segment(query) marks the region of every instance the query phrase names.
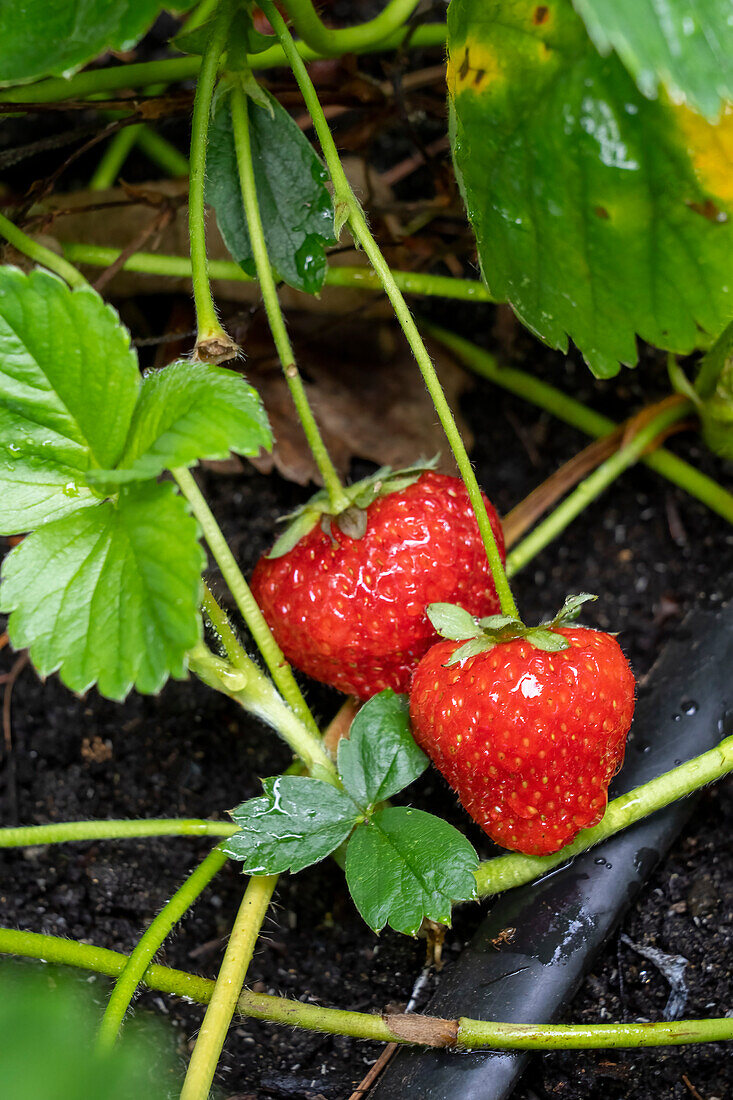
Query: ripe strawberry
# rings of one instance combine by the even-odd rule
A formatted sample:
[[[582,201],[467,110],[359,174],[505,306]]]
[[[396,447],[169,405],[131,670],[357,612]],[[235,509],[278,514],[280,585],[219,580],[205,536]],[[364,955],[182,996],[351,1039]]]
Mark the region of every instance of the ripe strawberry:
[[[387,469],[346,490],[355,506],[336,518],[328,514],[326,494],[320,493],[296,518],[284,545],[276,544],[273,554],[259,560],[252,577],[252,590],[284,654],[291,663],[314,678],[364,699],[388,687],[400,692],[408,689],[410,677],[419,659],[438,638],[424,610],[432,601],[460,599],[477,616],[498,611],[499,603],[476,522],[465,487],[460,480],[422,467],[393,474]],[[484,496],[494,534],[503,557],[503,537],[496,512]]]
[[[583,829],[598,823],[606,808],[608,783],[621,765],[634,708],[634,677],[614,636],[587,628],[562,626],[578,612],[580,596],[568,612],[542,628],[529,631],[519,623],[496,616],[485,634],[473,623],[473,640],[456,650],[456,634],[472,635],[455,627],[457,609],[452,609],[451,640],[435,644],[420,662],[411,683],[410,708],[414,737],[457,793],[467,812],[497,844],[529,854],[544,855],[561,849]],[[431,618],[440,625],[441,612],[430,609]]]

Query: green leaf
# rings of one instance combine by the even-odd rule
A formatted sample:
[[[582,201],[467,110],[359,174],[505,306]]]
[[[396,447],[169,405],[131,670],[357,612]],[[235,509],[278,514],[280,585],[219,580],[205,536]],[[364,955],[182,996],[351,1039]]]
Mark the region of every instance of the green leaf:
[[[242,804],[230,814],[241,830],[220,845],[225,853],[244,864],[243,869],[246,874],[276,874],[288,870],[296,872],[325,858],[345,840],[361,816],[353,801],[345,794],[322,780],[306,777],[281,776],[263,780],[264,796]]]
[[[244,455],[256,455],[261,448],[271,449],[272,437],[266,413],[257,392],[236,372],[210,364],[182,360],[145,376],[118,469],[93,471],[88,478],[94,483],[102,484],[154,478],[164,470],[182,466],[191,466],[201,459],[226,459],[231,451]]]
[[[698,0],[693,5],[687,0],[666,0],[663,6],[656,0],[573,0],[598,50],[605,55],[614,50],[635,79],[641,92],[649,98],[656,97],[660,83],[676,101],[683,100],[713,121],[718,114],[725,100],[733,99],[733,23],[730,0]]]
[[[342,738],[338,748],[338,770],[346,790],[356,803],[365,810],[397,793],[420,776],[429,765],[428,758],[416,744],[410,730],[409,709],[406,697],[387,689],[373,697],[359,710],[352,724],[349,738]]]
[[[173,1035],[157,1021],[146,1020],[143,1027],[144,1013],[126,1026],[113,1050],[101,1052],[93,1045],[101,1014],[91,990],[56,970],[43,975],[6,960],[0,965],[0,1028],[3,1038],[0,1048],[0,1077],[3,1095],[9,1100],[129,1100],[135,1097],[147,1100],[169,1100],[181,1085],[177,1069]]]
[[[0,589],[0,609],[11,613],[7,630],[16,648],[29,648],[32,661],[42,676],[57,670],[66,686],[82,693],[96,683],[100,694],[119,701],[134,686],[143,693],[156,693],[168,677],[184,678],[187,668],[186,653],[200,638],[200,618],[198,611],[204,555],[197,541],[197,525],[171,483],[148,482],[123,489],[117,502],[106,502],[46,524],[25,539],[4,559]]]
[[[325,246],[335,242],[333,203],[326,187],[327,173],[310,143],[293,120],[273,96],[267,93],[271,111],[247,98],[256,189],[269,259],[278,277],[292,287],[310,293],[317,293],[323,285],[327,268]],[[218,99],[209,133],[209,147],[207,155],[207,198],[215,209],[218,226],[229,252],[246,273],[254,277],[256,273],[242,201],[228,95]]]
[[[369,822],[358,826],[348,844],[346,856],[346,876],[350,892],[361,915],[375,932],[387,925],[400,932],[415,936],[424,918],[449,925],[453,901],[472,900],[476,895],[475,871],[478,866],[478,858],[472,846],[458,831],[446,822],[425,812],[401,807],[392,807],[376,812]]]
[[[164,8],[182,10],[191,6],[191,0],[65,0],[24,0],[21,4],[10,1],[0,5],[0,84],[22,83],[43,76],[67,76],[102,52],[110,50],[129,51],[149,28]]]
[[[38,269],[27,276],[14,267],[1,267],[0,276],[0,530],[14,534],[94,502],[83,483],[89,466],[113,466],[121,455],[140,385],[137,361],[128,337],[115,312],[90,287],[71,290],[56,277]]]
[[[508,300],[522,321],[551,346],[566,349],[570,335],[596,375],[607,377],[637,360],[636,333],[654,345],[686,353],[716,337],[733,313],[733,191],[730,155],[733,113],[726,113],[718,126],[664,99],[650,101],[643,96],[616,55],[603,58],[596,51],[569,0],[551,0],[546,6],[523,0],[451,0],[448,16],[451,135],[456,169],[477,240],[483,274],[495,297]]]
[[[444,603],[432,603],[426,609],[427,616],[434,628],[443,638],[459,641],[480,637],[481,629],[472,615],[460,606]]]
[[[264,35],[255,30],[250,12],[241,10],[235,13],[227,37],[227,71],[234,71],[247,65],[247,56],[261,52],[275,44],[277,40],[274,35]],[[193,55],[203,55],[216,20],[213,17],[191,30],[185,30],[175,36],[170,44],[183,53]]]

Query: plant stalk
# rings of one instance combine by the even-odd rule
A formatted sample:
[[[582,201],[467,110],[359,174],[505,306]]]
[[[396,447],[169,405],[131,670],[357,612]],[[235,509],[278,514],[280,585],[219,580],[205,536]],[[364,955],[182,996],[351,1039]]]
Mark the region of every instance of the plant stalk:
[[[73,289],[89,285],[82,274],[66,260],[27,235],[0,212],[0,236],[4,237],[10,244],[20,252],[65,280]]]
[[[325,26],[317,14],[311,0],[288,0],[286,6],[289,17],[297,33],[306,45],[324,56],[334,56],[366,49],[381,42],[388,36],[402,28],[418,5],[419,0],[391,0],[380,14],[371,20],[354,27],[333,29]]]
[[[263,876],[250,879],[232,930],[227,948],[189,1065],[179,1100],[207,1100],[228,1029],[235,1011],[261,926],[267,911],[277,880],[277,876]]]
[[[37,825],[0,828],[0,849],[72,842],[176,836],[195,837],[206,836],[227,838],[239,830],[230,823],[197,819],[152,819],[135,820],[88,820]]]
[[[380,280],[417,362],[465,484],[476,518],[503,613],[518,619],[518,611],[504,569],[478,483],[450,408],[430,358],[400,290],[368,226],[364,215],[345,174],[326,119],[311,80],[282,17],[271,0],[262,0],[261,6],[279,39],[309,111],[333,183],[337,227],[347,220],[354,238],[362,247]]]
[[[193,293],[198,327],[197,346],[202,345],[202,359],[210,354],[215,358],[232,343],[219,323],[211,292],[207,268],[204,194],[208,134],[214,88],[234,9],[231,0],[222,0],[201,60],[194,102],[192,123],[189,187],[189,230]]]
[[[127,1010],[146,971],[167,936],[227,861],[227,856],[216,847],[185,881],[150,924],[130,955],[124,969],[113,987],[97,1036],[97,1050],[102,1051],[111,1050],[115,1044]]]
[[[248,657],[246,666],[240,664],[236,667],[216,656],[201,642],[188,655],[190,670],[209,686],[232,698],[246,710],[271,725],[301,759],[311,774],[337,786],[338,782],[336,770],[324,747],[320,736],[311,732],[289,706],[285,704],[270,681]]]
[[[343,512],[349,507],[349,503],[322,437],[309,403],[288,335],[267,250],[266,240],[259,209],[251,147],[248,102],[242,86],[239,81],[231,91],[231,114],[242,198],[253,257],[270,328],[289,390],[313,456],[328,494],[333,513]]]
[[[552,541],[558,537],[574,519],[578,516],[627,469],[636,462],[650,444],[669,427],[690,414],[693,405],[688,401],[683,401],[655,415],[632,439],[598,467],[573,490],[554,511],[507,555],[507,576],[513,576],[523,568]]]
[[[279,691],[298,717],[316,736],[319,732],[317,725],[305,701],[292,672],[247,584],[245,579],[206,501],[189,471],[183,467],[173,471],[174,476],[201,527],[207,543]]]
[[[688,1043],[733,1040],[733,1018],[718,1019],[597,1025],[545,1024],[534,1025],[472,1020],[468,1018],[453,1021],[460,1049],[564,1049],[679,1045]],[[413,1043],[396,1029],[404,1017],[325,1008],[296,1000],[244,991],[237,1001],[236,1010],[243,1016],[306,1028],[317,1032],[348,1035],[385,1042]],[[124,970],[128,956],[111,950],[50,936],[10,929],[0,929],[0,953],[43,960],[116,977]],[[215,982],[192,974],[151,963],[144,975],[145,984],[150,988],[206,1004],[211,1000]],[[407,1020],[445,1025],[447,1021],[413,1015]]]
[[[492,354],[452,332],[432,324],[426,324],[427,331],[458,356],[463,363],[479,375],[488,379],[509,392],[545,410],[564,422],[592,437],[601,437],[612,433],[618,426],[614,421],[587,407],[567,394],[523,371],[500,365]],[[641,456],[640,461],[733,524],[733,496],[715,481],[665,449],[659,448],[650,454]]]
[[[580,832],[575,840],[558,852],[548,856],[531,856],[514,853],[481,862],[476,873],[478,893],[484,898],[532,881],[651,814],[717,780],[733,770],[733,735],[709,751],[611,801],[598,825]]]
[[[84,71],[69,78],[48,78],[30,85],[22,85],[0,90],[0,104],[38,104],[80,99],[125,89],[143,88],[151,84],[161,83],[166,86],[177,82],[195,79],[202,65],[202,59],[197,56],[186,56]],[[415,28],[402,28],[378,42],[374,42],[350,52],[363,53],[395,50],[405,46],[411,50],[446,46],[446,22],[431,22]],[[284,51],[277,44],[248,58],[248,64],[254,70],[265,70],[283,66],[286,62]],[[320,59],[322,55],[299,42],[297,48],[307,62]]]
[[[392,269],[392,275],[402,293],[485,303],[495,301],[485,285],[477,280]],[[140,251],[132,254],[122,265],[122,270],[148,275],[181,278],[191,278],[191,263],[188,257]],[[325,286],[359,290],[382,291],[382,284],[378,276],[370,267],[344,266],[329,266],[325,279]],[[71,261],[94,266],[107,267],[118,259],[122,250],[104,246],[74,242],[60,242],[64,256]],[[208,270],[211,279],[252,283],[253,279],[235,262],[223,260],[209,260]]]

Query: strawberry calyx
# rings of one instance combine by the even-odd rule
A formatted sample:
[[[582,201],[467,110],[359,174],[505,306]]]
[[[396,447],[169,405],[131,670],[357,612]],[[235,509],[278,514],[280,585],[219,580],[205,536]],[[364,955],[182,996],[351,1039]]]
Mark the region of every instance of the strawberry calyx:
[[[427,616],[438,634],[447,639],[464,643],[455,650],[447,663],[447,667],[488,651],[497,645],[523,638],[536,648],[548,652],[558,652],[569,648],[570,642],[556,630],[577,620],[584,603],[596,600],[597,596],[585,592],[567,597],[561,609],[553,618],[533,627],[526,626],[520,619],[501,614],[477,619],[460,606],[446,603],[432,603],[426,609]]]
[[[343,488],[349,505],[337,510],[332,507],[326,490],[322,489],[303,505],[281,519],[287,526],[266,556],[270,560],[285,555],[319,524],[326,535],[333,539],[332,526],[334,522],[342,533],[354,539],[361,539],[367,531],[367,508],[378,499],[406,488],[418,480],[423,473],[436,468],[439,456],[435,455],[432,459],[419,461],[410,467],[394,471],[390,466],[383,466],[374,473],[352,485]]]

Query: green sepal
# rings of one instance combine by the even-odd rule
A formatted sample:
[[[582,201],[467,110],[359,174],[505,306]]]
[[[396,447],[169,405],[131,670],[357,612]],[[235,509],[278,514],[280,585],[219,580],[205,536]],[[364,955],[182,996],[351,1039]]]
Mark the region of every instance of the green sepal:
[[[276,37],[262,34],[254,28],[251,12],[241,9],[235,13],[228,33],[227,44],[227,68],[230,72],[247,66],[247,56],[260,53],[269,48],[276,42]],[[216,19],[213,17],[190,31],[184,30],[170,39],[170,44],[182,53],[190,55],[203,55]]]
[[[501,644],[521,639],[525,640],[538,649],[547,652],[559,652],[569,648],[570,644],[565,637],[557,632],[559,628],[577,620],[582,608],[587,602],[596,600],[597,596],[587,593],[581,593],[567,597],[561,609],[553,618],[535,627],[529,627],[516,617],[500,614],[474,619],[468,612],[456,605],[444,604],[431,604],[425,609],[428,617],[438,633],[449,640],[465,642],[454,651],[444,667],[448,667],[484,653]]]
[[[332,509],[327,491],[321,489],[306,503],[281,520],[288,524],[267,555],[268,559],[275,559],[288,553],[325,518],[324,531],[330,533],[329,519],[335,520],[343,533],[353,538],[361,538],[366,532],[365,511],[377,499],[401,490],[416,482],[424,472],[435,469],[439,459],[437,455],[431,459],[418,462],[410,467],[396,471],[388,466],[382,467],[373,474],[344,489],[349,505],[341,511]]]

